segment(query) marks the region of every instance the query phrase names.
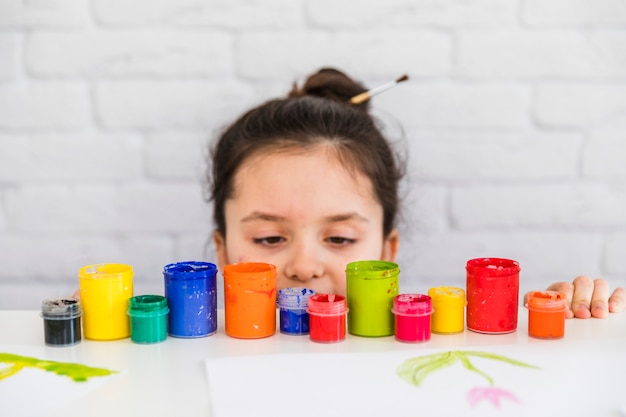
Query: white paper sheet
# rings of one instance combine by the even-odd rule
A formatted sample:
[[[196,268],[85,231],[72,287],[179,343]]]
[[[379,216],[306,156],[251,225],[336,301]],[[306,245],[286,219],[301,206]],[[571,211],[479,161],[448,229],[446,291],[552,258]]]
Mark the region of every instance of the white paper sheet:
[[[8,417],[20,417],[43,416],[63,406],[67,406],[69,415],[71,415],[71,403],[115,377],[115,375],[93,377],[84,382],[76,382],[68,376],[61,375],[36,368],[26,367],[12,375],[0,380],[0,415]],[[0,353],[8,353],[45,360],[59,360],[50,357],[44,347],[40,349],[29,347],[23,347],[15,345],[0,345]],[[11,364],[0,362],[0,372],[9,368]],[[72,349],[70,348],[53,348],[57,349]]]
[[[381,353],[292,354],[226,358],[205,360],[214,417],[257,416],[288,417],[329,416],[390,416],[394,413],[404,416],[557,416],[566,415],[621,416],[626,402],[624,383],[626,376],[626,340],[614,339],[601,344],[590,342],[571,344],[550,341],[520,346],[495,346],[459,350],[483,352],[500,355],[539,367],[539,369],[521,367],[497,360],[467,356],[471,364],[494,380],[492,386],[484,376],[469,370],[459,361],[428,374],[419,386],[412,385],[399,377],[396,370],[406,359],[440,353],[448,350],[419,351],[414,354],[408,351],[392,351]]]

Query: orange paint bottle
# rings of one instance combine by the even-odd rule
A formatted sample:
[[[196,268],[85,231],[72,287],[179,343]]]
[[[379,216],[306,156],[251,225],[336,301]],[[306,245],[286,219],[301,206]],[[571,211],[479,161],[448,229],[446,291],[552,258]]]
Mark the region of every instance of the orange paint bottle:
[[[529,311],[528,322],[528,330],[529,336],[544,339],[555,339],[564,337],[565,318],[565,314],[567,307],[566,295],[556,291],[536,291],[529,293],[526,305]]]
[[[231,337],[247,339],[261,338],[273,335],[276,329],[276,267],[270,264],[249,262],[251,263],[238,263],[226,265],[223,272],[224,277],[225,325],[226,333]]]

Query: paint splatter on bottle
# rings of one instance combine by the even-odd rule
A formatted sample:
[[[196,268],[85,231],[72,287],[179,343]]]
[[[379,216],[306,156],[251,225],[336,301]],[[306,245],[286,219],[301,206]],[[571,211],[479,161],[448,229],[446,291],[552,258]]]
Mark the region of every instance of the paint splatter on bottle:
[[[209,336],[217,332],[217,300],[216,283],[217,267],[213,263],[197,261],[185,261],[166,265],[163,271],[165,290],[165,295],[170,312],[168,318],[169,329],[168,331],[171,336],[182,338],[193,338]]]
[[[469,330],[482,333],[493,334],[509,333],[515,331],[517,327],[519,287],[519,263],[513,260],[498,258],[479,258],[469,260],[466,265],[467,301],[467,326]]]
[[[277,302],[279,310],[279,321],[281,333],[291,335],[305,335],[309,334],[309,315],[307,311],[309,299],[315,292],[311,289],[300,287],[292,287],[288,288],[284,288],[278,291]]]

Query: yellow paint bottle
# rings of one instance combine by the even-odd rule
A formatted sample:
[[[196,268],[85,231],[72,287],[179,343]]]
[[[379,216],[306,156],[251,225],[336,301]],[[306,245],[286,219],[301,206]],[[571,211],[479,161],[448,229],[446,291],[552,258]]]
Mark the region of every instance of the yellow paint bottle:
[[[464,312],[466,303],[465,292],[462,288],[446,286],[429,288],[428,294],[431,298],[434,311],[431,317],[431,332],[441,334],[450,334],[462,332],[464,329]]]
[[[133,294],[133,271],[131,265],[117,264],[97,264],[82,267],[79,272],[80,299],[83,310],[83,331],[85,338],[95,340],[113,340],[125,338],[130,336],[130,325],[127,313],[129,301]]]

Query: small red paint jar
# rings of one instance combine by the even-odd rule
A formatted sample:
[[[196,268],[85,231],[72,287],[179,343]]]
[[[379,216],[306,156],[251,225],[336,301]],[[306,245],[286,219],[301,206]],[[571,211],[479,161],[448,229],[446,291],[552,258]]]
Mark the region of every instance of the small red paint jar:
[[[431,315],[433,312],[431,296],[420,294],[400,294],[393,298],[393,306],[392,311],[395,316],[395,339],[402,342],[422,342],[430,340],[431,334]]]
[[[562,293],[555,291],[537,291],[529,293],[526,305],[529,312],[528,321],[528,333],[531,337],[543,339],[557,339],[564,337],[565,319],[565,315],[567,308],[567,303],[566,296]]]
[[[329,343],[344,341],[346,333],[346,315],[348,310],[345,296],[334,294],[315,294],[309,297],[307,313],[309,313],[309,331],[310,339],[315,342]]]
[[[500,334],[513,332],[517,329],[520,266],[517,261],[499,258],[478,258],[469,260],[466,265],[467,328],[476,332],[490,334]]]

